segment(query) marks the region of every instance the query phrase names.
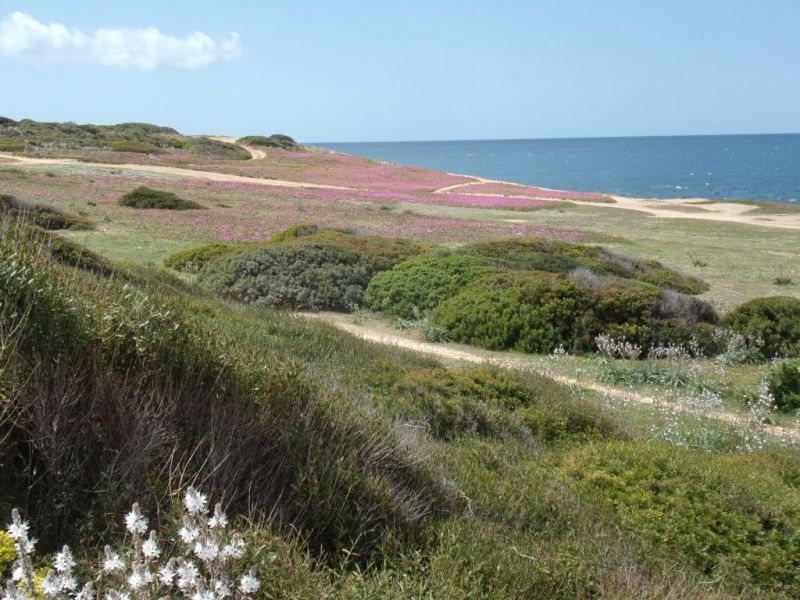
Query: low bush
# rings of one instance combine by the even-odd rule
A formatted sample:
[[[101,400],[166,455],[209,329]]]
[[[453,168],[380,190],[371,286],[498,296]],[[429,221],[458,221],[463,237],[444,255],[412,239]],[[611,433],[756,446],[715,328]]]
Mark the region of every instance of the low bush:
[[[241,247],[232,244],[218,243],[214,243],[191,249],[177,252],[169,255],[164,259],[163,264],[167,267],[178,271],[190,273],[198,273],[207,263],[242,249]]]
[[[119,205],[142,209],[158,209],[179,210],[198,209],[202,207],[194,201],[183,199],[171,192],[156,190],[142,186],[136,188],[122,196],[119,201]]]
[[[442,254],[444,255],[422,256],[410,259],[398,264],[391,269],[375,276],[370,283],[364,298],[366,305],[373,310],[381,311],[388,315],[404,318],[417,318],[434,308],[442,301],[456,294],[466,285],[482,275],[493,271],[484,258],[460,254]]]
[[[361,303],[363,293],[373,273],[357,254],[332,246],[316,244],[272,246],[221,258],[208,264],[200,273],[200,281],[223,296],[245,302],[299,310],[335,310],[348,311]]]
[[[698,300],[676,301],[673,295],[678,292],[645,286],[619,286],[600,289],[584,289],[560,275],[530,272],[508,272],[481,277],[452,297],[439,304],[431,313],[431,322],[447,329],[455,340],[495,349],[511,348],[527,352],[549,353],[560,346],[574,353],[594,350],[594,338],[601,333],[616,339],[624,339],[643,348],[673,344],[687,344],[694,339],[710,341],[709,333],[716,316],[712,309]]]
[[[52,233],[43,233],[46,237],[43,241],[43,248],[47,249],[53,260],[59,263],[89,271],[102,276],[109,276],[115,272],[115,267],[110,261],[76,242]]]
[[[734,309],[724,317],[723,324],[748,339],[760,339],[763,343],[761,350],[765,357],[770,358],[782,356],[791,357],[800,356],[800,299],[781,296],[754,299]]]
[[[774,397],[776,407],[780,410],[788,412],[800,409],[800,359],[793,359],[781,363],[772,369],[768,378],[769,391]]]
[[[118,152],[127,152],[147,154],[157,153],[161,151],[158,147],[142,142],[134,140],[117,140],[111,142],[110,145],[111,150]]]
[[[289,136],[278,134],[273,134],[269,136],[259,136],[261,135],[247,136],[243,137],[237,140],[238,143],[245,145],[258,146],[285,149],[294,149],[298,147],[298,145],[294,139]]]
[[[0,217],[17,220],[48,230],[89,230],[94,228],[92,222],[82,217],[66,213],[56,208],[27,202],[6,194],[0,194]]]
[[[793,597],[800,595],[800,573],[796,559],[800,552],[800,490],[788,480],[791,473],[770,455],[718,455],[660,444],[635,442],[594,443],[569,453],[564,462],[563,473],[577,491],[604,503],[624,529],[646,540],[663,555],[687,560],[709,578],[724,580],[730,589],[745,588]]]

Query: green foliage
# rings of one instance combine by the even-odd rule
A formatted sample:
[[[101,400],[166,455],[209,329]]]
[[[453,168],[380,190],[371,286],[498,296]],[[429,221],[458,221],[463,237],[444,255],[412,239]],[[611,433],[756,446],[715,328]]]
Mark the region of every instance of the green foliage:
[[[142,142],[134,140],[117,140],[110,142],[110,149],[117,152],[129,152],[147,154],[157,153],[161,151],[161,149],[155,146]]]
[[[268,147],[283,149],[296,149],[298,146],[294,139],[288,136],[280,134],[273,134],[269,136],[262,136],[258,135],[241,137],[237,142],[244,145]]]
[[[797,558],[800,552],[800,491],[785,479],[789,473],[769,455],[723,456],[662,445],[629,442],[597,444],[571,452],[564,461],[564,473],[578,491],[605,503],[625,529],[648,541],[664,555],[686,559],[708,577],[724,579],[732,589],[749,587],[793,597],[800,595],[800,571],[797,567]]]
[[[416,257],[400,263],[391,269],[375,276],[370,283],[365,296],[365,303],[373,310],[379,310],[389,315],[405,318],[417,318],[460,291],[462,287],[478,277],[493,270],[483,258],[458,254],[443,254],[439,255]]]
[[[244,302],[300,310],[337,310],[348,311],[361,303],[361,298],[372,273],[357,254],[334,246],[317,244],[273,246],[222,258],[207,265],[200,273],[200,281],[221,295]]]
[[[666,365],[661,362],[651,360],[634,366],[630,368],[626,368],[613,361],[606,362],[601,367],[598,379],[604,383],[629,386],[654,384],[672,387],[674,388],[687,386],[691,381],[689,376],[685,371],[672,366]]]
[[[67,214],[56,208],[24,201],[7,194],[0,194],[0,217],[19,220],[36,226],[46,230],[89,230],[93,228],[92,222],[80,216]]]
[[[769,389],[775,399],[775,403],[777,408],[784,411],[795,411],[800,409],[800,359],[793,359],[781,363],[772,369],[768,378]]]
[[[25,145],[24,141],[17,139],[4,139],[0,138],[0,151],[5,152],[16,152],[25,150]]]
[[[800,355],[800,299],[778,296],[754,299],[734,309],[724,317],[723,324],[749,339],[759,339],[763,341],[762,353],[768,358],[779,356],[795,357]]]
[[[42,232],[45,237],[44,246],[49,252],[53,260],[59,263],[92,272],[104,276],[108,276],[115,272],[114,266],[110,261],[79,244],[61,236],[55,234]]]
[[[156,190],[144,186],[140,186],[122,196],[119,201],[120,205],[141,209],[152,209],[185,210],[202,208],[200,205],[193,201],[181,198],[171,192]]]
[[[232,244],[218,243],[214,243],[178,252],[171,254],[164,259],[163,264],[167,267],[178,271],[190,273],[197,273],[208,263],[219,258],[240,250],[242,248]]]
[[[13,539],[4,531],[0,530],[0,579],[5,580],[10,573],[11,568],[16,556],[15,548]]]
[[[277,233],[271,238],[271,242],[276,243],[282,243],[313,235],[319,232],[320,228],[314,224],[296,224],[285,229]]]
[[[325,391],[305,374],[292,358],[264,345],[264,329],[247,322],[240,333],[225,308],[171,293],[164,288],[127,278],[126,284],[64,269],[51,262],[37,237],[4,222],[0,247],[0,377],[5,393],[3,411],[15,418],[0,420],[0,514],[18,505],[42,534],[42,546],[91,538],[104,529],[103,516],[144,498],[168,511],[170,494],[184,477],[202,478],[209,493],[223,495],[231,512],[271,515],[304,539],[313,553],[336,557],[346,549],[366,556],[390,527],[409,533],[433,511],[446,511],[452,500],[431,474],[403,449],[390,425],[361,410],[350,398]],[[242,341],[253,328],[259,331],[251,346]],[[303,339],[302,327],[295,325],[292,340]],[[336,340],[324,352],[348,347]],[[215,319],[223,319],[219,331],[213,325]]]

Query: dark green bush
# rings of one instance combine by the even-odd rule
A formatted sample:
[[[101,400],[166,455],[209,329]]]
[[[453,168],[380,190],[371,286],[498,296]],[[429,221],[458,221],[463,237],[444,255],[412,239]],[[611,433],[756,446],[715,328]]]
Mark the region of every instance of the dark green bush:
[[[763,593],[768,591],[796,598],[800,593],[800,570],[796,559],[800,554],[800,491],[788,482],[786,470],[769,455],[719,455],[649,442],[595,443],[567,455],[563,471],[576,490],[602,502],[612,511],[624,529],[649,542],[665,556],[684,558],[709,578],[722,579],[733,589],[751,586]]]
[[[299,310],[350,310],[361,303],[362,296],[372,274],[357,254],[332,246],[313,244],[273,246],[222,258],[212,262],[200,271],[200,280],[220,294],[245,302]]]
[[[79,244],[55,234],[47,234],[48,239],[45,244],[45,246],[54,260],[59,263],[75,267],[101,275],[108,276],[115,272],[114,266],[110,261]]]
[[[119,205],[142,209],[161,209],[178,210],[197,209],[202,207],[193,201],[181,198],[171,192],[156,190],[146,187],[140,186],[122,196],[119,201]]]
[[[373,310],[380,310],[387,314],[404,318],[418,317],[437,306],[441,302],[459,292],[464,286],[483,274],[493,271],[484,258],[459,254],[440,255],[416,257],[398,264],[390,270],[376,275],[370,283],[365,296],[365,303]]]
[[[215,243],[174,253],[166,257],[163,262],[165,266],[182,272],[197,273],[209,262],[242,249],[234,244]]]
[[[0,139],[0,151],[5,152],[16,152],[25,150],[25,144],[22,140],[14,138],[7,139]]]
[[[775,399],[776,408],[787,412],[800,409],[800,359],[794,359],[783,362],[772,369],[768,378],[769,389]]]
[[[0,194],[0,217],[20,220],[46,230],[89,230],[93,228],[92,222],[80,216],[68,214],[56,208],[22,201],[8,194]]]
[[[594,337],[602,332],[617,339],[624,338],[645,348],[673,343],[686,344],[694,338],[708,337],[707,326],[715,321],[715,312],[698,300],[690,299],[689,305],[673,297],[677,292],[645,286],[618,286],[600,289],[584,289],[556,274],[528,272],[508,272],[481,277],[452,297],[439,304],[431,313],[431,322],[447,329],[455,340],[495,349],[511,348],[528,352],[549,352],[560,346],[574,352],[594,350]]]
[[[294,139],[289,136],[278,134],[273,134],[270,136],[262,136],[258,135],[252,136],[246,136],[237,140],[238,143],[246,145],[268,147],[284,149],[294,149],[298,147],[298,145]]]
[[[275,234],[270,241],[274,243],[282,243],[313,235],[319,232],[320,230],[319,226],[312,224],[296,224]]]
[[[779,296],[754,299],[734,309],[724,317],[723,324],[748,338],[762,340],[764,344],[760,351],[768,358],[780,356],[795,357],[800,355],[800,300],[792,297]]]

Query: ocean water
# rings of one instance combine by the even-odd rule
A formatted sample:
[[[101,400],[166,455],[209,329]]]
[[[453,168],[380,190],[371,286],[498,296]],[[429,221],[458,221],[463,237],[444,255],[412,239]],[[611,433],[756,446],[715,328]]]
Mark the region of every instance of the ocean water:
[[[320,145],[336,151],[404,164],[552,188],[652,198],[681,198],[694,197],[735,200],[765,200],[800,204],[800,134],[752,135],[506,140],[408,142],[329,143]]]

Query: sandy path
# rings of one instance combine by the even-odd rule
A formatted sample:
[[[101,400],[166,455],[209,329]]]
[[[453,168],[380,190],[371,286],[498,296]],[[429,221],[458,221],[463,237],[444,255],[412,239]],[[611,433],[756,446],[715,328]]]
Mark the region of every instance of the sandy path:
[[[111,170],[119,170],[161,174],[190,179],[201,179],[222,182],[236,182],[259,185],[295,188],[334,189],[346,190],[351,189],[346,187],[275,179],[257,178],[217,172],[182,168],[169,166],[134,164],[130,163],[118,164],[87,162],[63,158],[39,158],[23,157],[5,154],[0,154],[0,158],[14,160],[9,164],[50,165],[54,166],[65,165],[99,168]]]
[[[710,201],[699,198],[660,200],[638,198],[622,196],[608,196],[614,199],[614,203],[600,203],[588,201],[567,200],[578,205],[616,209],[634,210],[662,218],[687,219],[718,221],[785,229],[800,229],[800,211],[794,214],[779,214],[753,213],[758,207],[739,202]],[[485,183],[495,183],[522,187],[527,187],[517,183],[474,177],[475,181],[448,186],[436,190],[432,193],[447,193],[454,190],[469,194],[468,187]],[[505,196],[483,192],[478,189],[473,193],[481,195],[517,198],[535,198],[535,196]],[[676,205],[681,206],[690,206],[696,209],[689,212],[669,208]],[[542,200],[553,200],[553,198],[542,198]]]
[[[359,325],[352,322],[352,315],[337,313],[321,312],[323,313],[297,313],[300,317],[324,321],[350,334],[367,341],[396,347],[450,360],[462,361],[477,364],[489,363],[505,368],[534,371],[560,383],[594,391],[615,399],[642,405],[664,407],[666,403],[650,396],[593,382],[575,379],[550,373],[543,373],[529,360],[504,353],[487,351],[476,348],[464,347],[456,348],[446,344],[436,344],[413,339],[410,335],[364,324]],[[715,412],[704,416],[728,423],[741,423],[744,419],[741,415],[731,412]],[[772,425],[769,430],[773,435],[784,438],[800,438],[798,429]],[[691,406],[675,403],[670,403],[668,407],[682,413],[697,414]]]

